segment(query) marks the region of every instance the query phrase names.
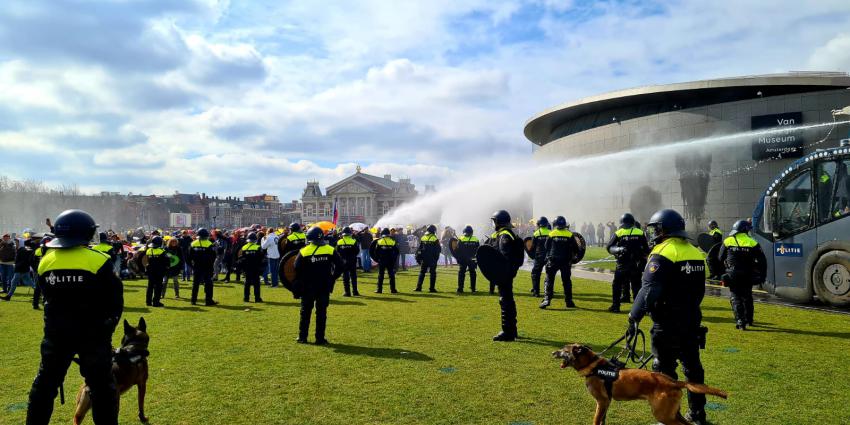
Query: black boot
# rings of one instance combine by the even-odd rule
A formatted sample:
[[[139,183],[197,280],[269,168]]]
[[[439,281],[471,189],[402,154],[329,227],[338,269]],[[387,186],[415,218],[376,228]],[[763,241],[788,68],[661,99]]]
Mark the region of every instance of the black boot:
[[[516,337],[515,335],[510,335],[503,331],[501,331],[491,339],[493,339],[493,341],[500,342],[508,342],[515,341]]]
[[[539,304],[539,308],[542,309],[546,309],[551,303],[551,301],[548,296],[546,297],[544,297],[543,301]]]

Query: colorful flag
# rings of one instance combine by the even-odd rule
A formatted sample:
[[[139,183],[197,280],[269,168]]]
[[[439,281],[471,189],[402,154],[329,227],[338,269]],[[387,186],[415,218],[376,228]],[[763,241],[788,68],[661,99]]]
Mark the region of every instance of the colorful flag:
[[[334,225],[337,225],[339,216],[338,215],[337,200],[338,199],[334,198],[333,209],[333,217],[332,221]]]

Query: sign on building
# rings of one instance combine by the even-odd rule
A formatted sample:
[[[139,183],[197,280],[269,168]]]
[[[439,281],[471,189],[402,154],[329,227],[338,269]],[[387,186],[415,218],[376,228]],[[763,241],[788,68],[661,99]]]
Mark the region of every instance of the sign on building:
[[[184,228],[192,226],[192,215],[188,213],[170,213],[170,222],[169,226],[173,228]]]
[[[776,131],[759,135],[752,141],[752,160],[760,160],[786,158],[798,158],[803,156],[803,148],[804,142],[801,132],[790,129],[785,131]],[[780,129],[784,127],[795,127],[803,124],[802,112],[791,112],[779,114],[756,116],[751,117],[751,127],[752,131],[775,129]]]

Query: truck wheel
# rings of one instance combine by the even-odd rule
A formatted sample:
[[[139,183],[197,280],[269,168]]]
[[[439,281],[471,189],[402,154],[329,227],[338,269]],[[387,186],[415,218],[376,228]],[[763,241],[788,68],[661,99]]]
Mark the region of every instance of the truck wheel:
[[[845,307],[850,306],[850,253],[843,251],[832,251],[820,257],[814,268],[813,275],[814,291],[821,300],[833,306],[840,307]]]

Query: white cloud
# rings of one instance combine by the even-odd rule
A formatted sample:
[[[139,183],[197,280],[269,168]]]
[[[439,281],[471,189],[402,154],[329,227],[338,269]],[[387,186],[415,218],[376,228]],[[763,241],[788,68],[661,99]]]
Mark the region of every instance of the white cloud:
[[[836,36],[823,45],[814,50],[808,61],[809,68],[816,70],[833,71],[845,71],[850,70],[850,33],[843,33]]]

